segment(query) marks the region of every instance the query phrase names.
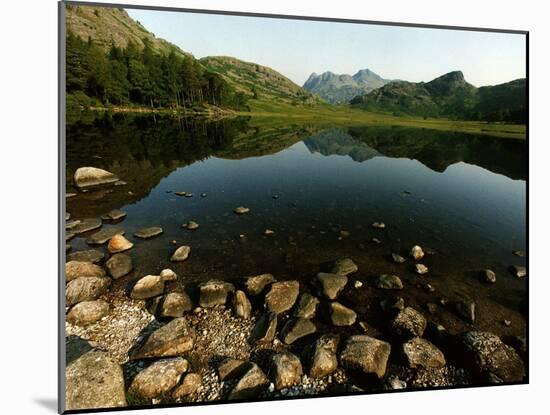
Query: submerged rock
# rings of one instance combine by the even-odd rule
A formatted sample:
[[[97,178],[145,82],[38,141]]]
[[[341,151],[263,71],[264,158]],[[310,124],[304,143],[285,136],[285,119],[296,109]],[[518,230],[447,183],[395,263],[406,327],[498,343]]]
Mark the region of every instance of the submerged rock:
[[[97,300],[93,301],[83,301],[73,306],[67,315],[67,321],[73,324],[83,326],[96,322],[108,314],[109,310],[109,304],[102,300]]]
[[[142,239],[148,239],[159,235],[163,233],[163,229],[160,227],[147,227],[149,228],[144,228],[137,231],[134,235],[135,236]]]
[[[109,184],[113,184],[120,179],[114,174],[108,171],[99,168],[91,167],[81,167],[76,170],[74,174],[74,183],[80,190],[84,190],[96,186],[106,185]]]
[[[259,318],[251,332],[249,339],[249,343],[253,344],[256,343],[267,343],[272,341],[275,337],[277,326],[277,314],[273,312],[267,312]]]
[[[338,362],[336,354],[339,341],[339,337],[335,335],[323,335],[306,349],[306,355],[309,355],[309,376],[313,378],[322,378],[334,372],[338,366]]]
[[[199,284],[200,296],[199,302],[200,306],[205,308],[212,307],[219,305],[225,305],[229,294],[235,291],[235,288],[233,284],[223,281],[215,280],[211,280],[204,283]]]
[[[92,249],[91,250],[79,251],[71,253],[67,255],[67,261],[78,261],[87,262],[98,263],[102,261],[104,257],[104,253],[98,250]]]
[[[267,310],[278,314],[290,310],[296,302],[299,292],[299,282],[295,280],[285,281],[273,283],[265,298],[265,306]]]
[[[373,224],[372,222],[372,227],[376,229],[383,229],[385,228],[385,224],[382,222],[374,222]]]
[[[419,260],[423,258],[424,257],[424,253],[421,247],[417,245],[413,246],[413,247],[410,252],[411,257],[415,259],[415,260]]]
[[[520,257],[524,257],[525,255],[525,251],[520,250],[517,250],[513,251],[513,254]]]
[[[308,335],[316,332],[316,326],[311,320],[302,318],[297,318],[288,321],[282,329],[280,335],[280,337],[284,343],[288,345],[293,343],[297,340]]]
[[[493,271],[489,269],[486,269],[481,272],[481,279],[483,282],[492,283],[496,283],[496,275]]]
[[[300,383],[303,372],[300,360],[297,356],[291,353],[279,353],[272,356],[271,361],[271,372],[274,383],[277,390],[290,387]]]
[[[121,367],[110,359],[107,353],[99,351],[89,351],[75,360],[66,367],[65,374],[65,395],[66,403],[65,405],[67,410],[89,410],[93,408],[104,408],[123,407],[127,405],[123,372]]]
[[[351,309],[343,305],[338,302],[331,302],[329,308],[330,318],[333,325],[338,326],[349,326],[354,324],[358,315]]]
[[[135,394],[147,399],[151,399],[171,391],[179,382],[182,376],[188,369],[189,365],[188,361],[181,357],[177,357],[170,359],[163,359],[155,362],[137,374],[132,381],[129,390],[129,394]]]
[[[237,383],[227,398],[230,400],[241,399],[248,399],[257,396],[266,385],[269,384],[269,380],[261,369],[253,362],[252,366]]]
[[[176,249],[176,250],[171,257],[170,260],[174,262],[178,262],[185,261],[189,256],[191,249],[191,247],[184,245]]]
[[[262,274],[255,276],[247,277],[245,283],[248,294],[254,296],[259,295],[264,289],[268,285],[275,281],[274,275],[268,274]]]
[[[96,218],[87,218],[82,220],[79,223],[71,229],[72,233],[79,235],[83,233],[89,232],[93,230],[95,230],[101,227],[102,226],[102,222],[100,219]]]
[[[428,341],[422,338],[416,337],[403,344],[402,352],[410,368],[422,367],[427,368],[440,368],[446,365],[446,361],[444,355],[437,347]]]
[[[317,307],[320,301],[314,296],[307,293],[303,293],[300,297],[296,308],[294,312],[294,316],[300,318],[310,319],[315,316]]]
[[[121,234],[117,234],[112,237],[109,241],[108,245],[108,249],[109,253],[113,254],[122,252],[126,251],[130,249],[135,245],[127,239]]]
[[[194,346],[196,335],[195,329],[188,324],[185,318],[176,318],[165,325],[153,332],[147,339],[143,346],[134,352],[131,357],[133,360],[140,359],[160,357],[166,357],[179,356],[192,350]]]
[[[527,271],[526,267],[522,266],[514,265],[511,268],[511,270],[513,274],[516,278],[523,278],[527,276]]]
[[[107,277],[80,277],[69,282],[66,287],[66,302],[68,306],[70,306],[85,301],[90,301],[95,300],[108,290],[111,284],[111,279]]]
[[[237,215],[242,215],[248,213],[249,213],[250,209],[245,207],[244,207],[241,206],[234,209],[234,213],[239,214]]]
[[[245,319],[251,318],[252,306],[248,298],[244,292],[240,290],[237,290],[234,297],[234,312],[237,317]]]
[[[404,263],[406,260],[405,258],[400,255],[396,253],[393,253],[391,254],[393,262],[397,263],[398,264]]]
[[[399,337],[406,338],[421,337],[426,329],[427,321],[423,315],[411,307],[407,307],[400,311],[392,321],[391,326],[393,333]]]
[[[471,324],[475,323],[476,311],[476,305],[474,301],[468,300],[460,300],[454,303],[454,308],[457,315],[462,319]]]
[[[101,217],[102,220],[113,221],[117,221],[122,219],[126,217],[127,213],[121,210],[117,209],[113,209]]]
[[[357,266],[352,259],[348,258],[343,258],[335,261],[331,269],[332,274],[342,275],[346,276],[350,274],[359,271]]]
[[[189,230],[195,230],[199,228],[199,224],[193,221],[189,221],[183,225],[181,226]]]
[[[395,290],[399,290],[403,289],[403,285],[401,280],[398,276],[394,275],[383,274],[378,277],[376,284],[376,287],[380,289]]]
[[[323,273],[322,272],[317,274],[317,278],[320,283],[321,287],[322,294],[327,298],[331,300],[336,299],[340,293],[344,288],[347,284],[348,280],[347,276],[343,275]]]
[[[173,292],[164,296],[162,303],[160,314],[161,317],[173,317],[175,318],[183,316],[185,312],[190,312],[193,308],[193,304],[191,299],[187,293],[183,292]]]
[[[154,297],[163,294],[164,290],[164,280],[160,276],[148,275],[139,280],[134,286],[131,292],[131,298],[136,299],[145,299]]]
[[[359,370],[366,374],[375,374],[380,380],[385,375],[387,363],[390,354],[391,348],[389,343],[364,335],[355,335],[348,338],[344,348],[340,356],[340,362],[344,368],[354,370]]]
[[[65,267],[65,272],[66,282],[68,282],[81,277],[103,277],[106,275],[103,269],[97,265],[87,261],[73,261],[66,262]]]

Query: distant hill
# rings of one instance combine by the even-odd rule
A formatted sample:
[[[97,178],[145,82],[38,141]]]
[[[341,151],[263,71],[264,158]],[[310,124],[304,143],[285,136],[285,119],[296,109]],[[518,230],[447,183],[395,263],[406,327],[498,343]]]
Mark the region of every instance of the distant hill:
[[[231,85],[238,91],[242,92],[250,98],[266,100],[274,99],[296,104],[312,104],[320,102],[319,98],[314,95],[310,92],[302,88],[280,73],[268,67],[253,63],[243,61],[232,57],[220,56],[202,58],[199,61],[206,69],[219,74]]]
[[[408,115],[430,117],[446,117],[454,119],[525,122],[525,103],[526,81],[522,79],[499,85],[477,88],[466,81],[461,71],[454,71],[441,76],[427,83],[421,82],[417,83],[402,81],[391,82],[367,94],[353,98],[350,102],[352,106],[358,107],[368,111],[392,113],[396,115]]]
[[[348,102],[356,96],[363,95],[390,82],[390,80],[385,79],[368,69],[361,69],[355,75],[341,74],[335,74],[329,71],[323,73],[319,75],[313,72],[303,86],[306,89],[314,93],[330,103],[341,103]]]

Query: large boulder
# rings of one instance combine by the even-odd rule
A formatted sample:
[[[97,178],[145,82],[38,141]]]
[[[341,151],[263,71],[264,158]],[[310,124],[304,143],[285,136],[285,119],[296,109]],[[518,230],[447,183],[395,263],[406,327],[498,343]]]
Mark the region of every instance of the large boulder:
[[[238,382],[232,390],[228,397],[229,400],[244,399],[249,399],[258,395],[261,391],[269,382],[269,380],[263,371],[254,363],[252,366]]]
[[[302,318],[297,318],[288,321],[282,329],[280,334],[280,338],[282,339],[284,343],[288,345],[293,343],[297,340],[301,338],[309,335],[316,332],[316,326],[311,320]]]
[[[97,265],[87,261],[73,261],[66,262],[65,267],[65,273],[66,281],[68,282],[81,277],[105,277],[105,272],[102,268]]]
[[[187,293],[183,292],[172,292],[164,296],[162,303],[160,314],[161,317],[173,317],[175,318],[183,316],[185,312],[191,311],[193,308],[193,304],[191,299]]]
[[[74,174],[74,183],[79,189],[84,190],[97,186],[113,184],[120,179],[114,174],[108,171],[99,168],[91,167],[81,167],[76,170]]]
[[[347,276],[343,275],[323,273],[322,272],[317,274],[317,278],[321,286],[321,291],[324,297],[333,300],[337,298],[340,293],[344,288],[347,284],[348,280]]]
[[[409,367],[414,368],[420,367],[427,368],[440,368],[445,366],[446,362],[444,354],[437,347],[427,340],[422,338],[416,337],[403,344],[402,351]]]
[[[300,295],[298,303],[294,312],[294,316],[298,318],[303,318],[310,319],[314,317],[316,313],[317,308],[319,304],[319,300],[314,296],[308,293],[304,293]]]
[[[125,393],[125,389],[123,372],[120,366],[111,360],[106,353],[98,351],[89,351],[75,360],[66,367],[65,376],[65,402],[66,410],[89,410],[95,408],[106,408],[123,407],[127,405]]]
[[[331,321],[333,325],[338,326],[350,326],[354,324],[358,315],[351,309],[345,306],[338,302],[332,302],[329,306],[329,312]]]
[[[154,297],[163,294],[164,290],[164,280],[160,276],[148,275],[138,280],[134,286],[131,292],[131,298],[136,299],[145,299]]]
[[[525,367],[520,357],[512,347],[503,343],[499,337],[492,333],[480,331],[470,331],[457,336],[457,342],[459,349],[459,353],[465,364],[470,367],[483,377],[495,377],[500,380],[506,382],[524,381],[525,373]]]
[[[180,357],[175,358],[159,360],[138,373],[133,379],[129,389],[129,395],[135,395],[148,399],[154,398],[170,391],[178,384],[183,373],[187,371],[189,367],[188,361]]]
[[[284,388],[288,388],[298,383],[300,383],[303,372],[300,360],[297,356],[291,353],[278,353],[273,355],[271,361],[271,369],[270,373],[276,389],[280,390]]]
[[[175,318],[167,324],[153,332],[147,339],[141,348],[132,353],[131,357],[133,360],[146,358],[179,356],[193,349],[196,336],[195,329],[188,324],[185,318]]]
[[[83,326],[96,322],[108,314],[109,310],[109,304],[102,300],[96,300],[94,301],[84,301],[77,304],[72,307],[67,315],[67,321],[73,324]]]
[[[265,298],[265,306],[267,310],[279,314],[289,310],[292,308],[296,301],[299,293],[299,282],[295,280],[285,281],[273,283]]]
[[[109,253],[113,254],[125,251],[130,249],[133,247],[133,243],[131,242],[122,235],[118,234],[112,237],[109,241],[108,245],[108,249]]]
[[[240,290],[237,290],[234,297],[234,302],[233,306],[235,315],[240,318],[249,319],[251,315],[252,309],[251,303],[244,292]]]
[[[343,258],[335,261],[331,269],[331,273],[341,275],[347,275],[358,271],[358,268],[351,258]]]
[[[199,288],[200,292],[199,302],[200,306],[205,308],[212,307],[219,305],[225,305],[229,294],[235,291],[235,288],[233,284],[223,281],[215,280],[211,280],[204,283],[199,284]]]
[[[273,312],[267,312],[259,318],[252,330],[249,339],[250,344],[257,343],[267,343],[272,341],[275,337],[277,326],[277,314]]]
[[[121,228],[117,227],[106,228],[102,229],[88,237],[85,241],[90,245],[101,245],[107,242],[116,235],[123,235],[125,231]]]
[[[66,304],[69,306],[85,301],[90,301],[95,300],[108,290],[111,284],[111,279],[107,277],[81,277],[69,282],[66,287]]]
[[[111,276],[115,279],[120,278],[130,273],[133,269],[133,265],[131,257],[123,253],[119,253],[114,255],[106,261],[105,265]]]
[[[411,307],[406,307],[396,315],[391,324],[392,332],[397,336],[403,338],[421,337],[426,329],[427,321],[423,315]]]
[[[336,354],[339,341],[339,336],[327,334],[322,336],[306,349],[306,354],[309,361],[309,376],[313,378],[321,378],[326,376],[337,370],[338,362]]]
[[[270,274],[260,274],[262,275],[251,276],[246,278],[245,283],[247,291],[249,295],[254,296],[259,295],[264,289],[268,285],[275,281],[274,275]]]
[[[366,374],[375,374],[378,378],[382,378],[385,374],[387,364],[391,349],[390,344],[366,335],[355,335],[348,338],[346,342],[343,350],[340,356],[340,363],[345,369],[361,371]]]

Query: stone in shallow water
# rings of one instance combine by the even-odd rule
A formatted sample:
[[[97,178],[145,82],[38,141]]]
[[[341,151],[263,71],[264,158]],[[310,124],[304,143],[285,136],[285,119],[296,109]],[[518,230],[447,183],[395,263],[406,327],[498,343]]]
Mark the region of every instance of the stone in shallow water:
[[[120,179],[114,174],[108,171],[99,168],[91,167],[81,167],[76,170],[74,174],[74,182],[77,187],[82,190],[101,185],[113,184]]]
[[[81,221],[79,220],[70,220],[65,223],[65,226],[66,230],[70,230],[77,226],[77,225],[81,223]]]
[[[233,284],[223,281],[215,280],[211,280],[204,283],[199,284],[200,295],[199,299],[199,303],[201,307],[213,307],[217,305],[225,305],[229,293],[234,292],[235,288]]]
[[[460,300],[454,303],[454,308],[457,315],[462,319],[467,322],[472,324],[475,322],[476,312],[476,305],[474,301],[468,300]]]
[[[234,209],[234,213],[240,215],[244,214],[249,213],[250,209],[245,207],[244,207],[241,206]]]
[[[328,299],[333,300],[337,298],[340,293],[344,288],[347,284],[348,280],[347,276],[343,275],[323,273],[322,272],[317,274],[317,278],[321,286],[321,290],[323,295]]]
[[[174,262],[178,262],[185,261],[189,256],[191,249],[191,247],[184,245],[176,249],[172,256],[171,256],[170,260]]]
[[[121,228],[117,227],[111,227],[109,228],[105,228],[93,234],[86,239],[86,242],[90,245],[99,245],[103,244],[107,242],[116,235],[123,235],[125,231]]]
[[[237,383],[227,398],[230,400],[241,399],[248,399],[257,396],[266,385],[269,384],[269,380],[262,370],[253,362],[252,366]]]
[[[160,227],[147,227],[149,228],[144,228],[137,231],[134,235],[135,236],[142,239],[148,239],[159,235],[163,233],[163,229]]]
[[[102,222],[100,219],[96,218],[85,218],[87,219],[82,219],[78,224],[71,229],[72,232],[78,235],[84,233],[100,228],[102,226]]]
[[[184,313],[193,310],[193,304],[189,296],[184,292],[173,292],[166,295],[162,303],[161,311],[160,313],[161,317],[182,317]]]
[[[285,281],[273,283],[265,298],[265,306],[267,310],[272,311],[278,314],[290,310],[296,302],[299,292],[299,282],[295,280]]]
[[[405,262],[406,260],[405,258],[400,255],[396,253],[392,253],[391,256],[392,256],[392,260],[396,263],[400,264]]]
[[[359,370],[366,374],[375,374],[380,380],[385,375],[387,363],[390,354],[391,348],[389,343],[364,335],[355,335],[348,338],[346,342],[343,350],[340,356],[340,361],[344,369]]]
[[[80,277],[105,277],[105,272],[102,268],[97,265],[87,261],[70,261],[65,264],[65,271],[66,283]]]
[[[513,274],[516,278],[523,278],[527,276],[527,271],[526,267],[522,266],[515,265],[511,267],[511,270]]]
[[[336,354],[340,336],[327,334],[322,336],[306,349],[306,355],[308,356],[309,364],[309,376],[313,378],[321,378],[327,376],[336,370],[338,366],[338,362]]]
[[[122,253],[119,253],[114,255],[107,261],[105,265],[108,270],[110,275],[115,279],[121,278],[131,272],[133,268],[132,260],[130,256]]]
[[[264,289],[268,285],[275,281],[274,275],[269,274],[263,274],[259,275],[253,276],[246,278],[245,284],[249,295],[255,296],[260,294]]]
[[[429,269],[425,265],[421,264],[415,264],[415,269],[417,274],[422,275],[428,273]]]
[[[376,229],[383,229],[385,228],[385,224],[382,222],[374,222],[373,224],[372,222],[372,227]]]
[[[496,283],[496,275],[493,271],[489,269],[486,269],[481,272],[481,279],[483,282],[492,283]]]
[[[338,326],[350,326],[354,324],[358,315],[351,309],[345,306],[338,302],[332,302],[329,306],[329,312],[331,321],[333,325]]]
[[[173,281],[177,280],[177,275],[173,270],[169,269],[163,269],[160,274],[160,276],[165,282],[169,281]]]
[[[145,299],[157,296],[163,294],[164,290],[164,282],[160,276],[149,275],[140,279],[134,286],[131,293],[131,298],[136,299]]]
[[[196,335],[195,329],[188,324],[185,318],[175,318],[167,324],[153,332],[147,339],[143,346],[133,353],[131,357],[133,360],[158,357],[169,357],[181,355],[192,350],[194,346]]]
[[[112,237],[109,241],[108,245],[108,249],[109,253],[113,254],[126,251],[130,249],[135,245],[127,239],[121,234],[117,234]]]
[[[297,318],[288,321],[282,329],[280,334],[280,338],[282,339],[285,344],[291,344],[303,337],[307,336],[316,332],[316,326],[311,320],[302,318]]]
[[[117,209],[113,209],[101,217],[102,220],[112,221],[116,221],[122,219],[127,216],[127,213],[121,210]]]
[[[396,315],[391,324],[392,331],[396,336],[404,338],[421,337],[426,329],[427,321],[423,315],[411,307],[406,307]]]
[[[271,372],[274,383],[277,390],[290,387],[300,383],[303,372],[300,360],[297,356],[291,353],[279,353],[272,356],[271,361]]]
[[[411,257],[415,259],[415,260],[419,260],[423,258],[424,257],[424,253],[421,247],[417,245],[413,246],[410,252]]]
[[[376,287],[380,289],[395,290],[399,290],[403,289],[403,285],[401,279],[395,275],[383,274],[379,276],[379,277],[376,283]]]
[[[308,293],[303,293],[300,297],[296,308],[294,312],[294,316],[299,318],[303,318],[310,319],[314,317],[316,313],[317,307],[319,304],[319,300],[314,296]]]
[[[348,258],[343,258],[335,261],[331,269],[332,274],[342,275],[346,275],[359,271],[357,266],[352,259]]]
[[[111,284],[111,279],[107,277],[80,277],[69,282],[66,287],[66,302],[68,306],[70,306],[85,301],[91,301],[96,299],[108,290]]]
[[[440,368],[446,365],[446,361],[444,355],[437,347],[428,341],[422,338],[416,337],[403,344],[402,351],[409,367],[412,368],[422,367],[427,368]]]
[[[520,250],[517,250],[513,251],[513,254],[520,257],[524,257],[525,255],[525,251]]]
[[[91,351],[86,353],[68,365],[65,372],[65,383],[66,409],[69,410],[101,408],[123,407],[127,405],[125,393],[125,389],[123,372],[120,366],[111,360],[106,353],[98,351]]]
[[[237,317],[245,319],[249,319],[251,315],[252,309],[251,303],[244,292],[240,290],[237,290],[234,297],[234,312]]]
[[[109,310],[109,304],[102,300],[97,300],[93,301],[84,301],[73,306],[67,315],[67,321],[73,324],[83,326],[96,322],[108,314]]]
[[[259,318],[251,332],[249,339],[249,343],[267,343],[272,341],[275,337],[277,325],[277,314],[273,312],[267,312]]]
[[[199,224],[197,222],[193,221],[190,221],[185,224],[181,226],[189,230],[195,230],[199,228]]]
[[[91,249],[90,250],[80,251],[74,252],[66,256],[68,261],[82,261],[87,262],[98,263],[102,261],[104,257],[104,253],[99,250]]]
[[[188,369],[189,365],[188,361],[180,357],[169,359],[163,359],[155,362],[137,374],[132,381],[129,390],[129,394],[136,394],[144,398],[151,399],[171,391],[179,382],[181,377]]]

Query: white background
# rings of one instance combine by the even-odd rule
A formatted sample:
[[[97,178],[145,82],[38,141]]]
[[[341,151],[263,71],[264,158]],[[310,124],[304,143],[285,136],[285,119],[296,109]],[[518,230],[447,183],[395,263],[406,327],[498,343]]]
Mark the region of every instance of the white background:
[[[1,171],[0,282],[2,332],[0,336],[0,379],[2,392],[1,413],[53,414],[56,406],[57,328],[57,82],[57,5],[55,0],[9,0],[2,2],[0,17],[0,83],[1,128],[0,167]],[[530,223],[530,271],[531,385],[521,386],[291,401],[158,410],[154,413],[172,414],[184,412],[190,414],[283,413],[362,413],[461,414],[485,411],[495,414],[541,413],[548,403],[549,353],[548,299],[550,276],[547,272],[548,196],[548,163],[550,135],[546,128],[549,117],[549,15],[544,1],[464,0],[447,2],[439,0],[318,1],[274,0],[267,1],[227,0],[171,0],[127,1],[136,4],[377,20],[530,30]],[[133,412],[146,415],[152,411]]]

